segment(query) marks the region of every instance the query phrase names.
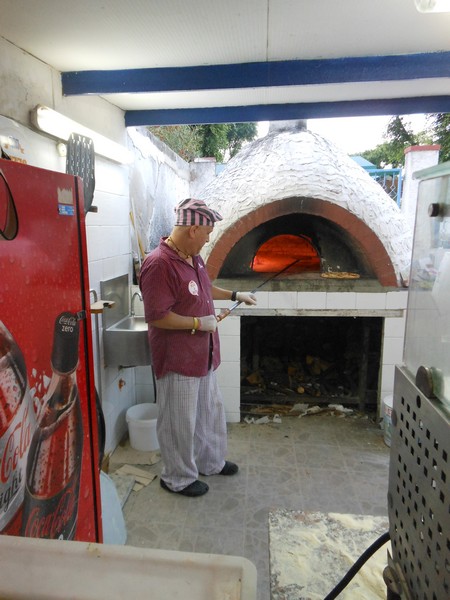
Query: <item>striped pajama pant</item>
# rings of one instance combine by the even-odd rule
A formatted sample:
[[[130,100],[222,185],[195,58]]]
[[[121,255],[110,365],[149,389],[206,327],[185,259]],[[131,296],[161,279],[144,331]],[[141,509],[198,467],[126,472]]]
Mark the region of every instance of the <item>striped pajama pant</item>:
[[[172,372],[156,380],[157,402],[159,407],[157,423],[157,433],[163,464],[161,478],[173,491],[180,491],[198,479],[198,474],[211,475],[220,472],[224,466],[227,449],[227,434],[225,413],[222,397],[217,382],[215,372],[211,369],[205,377],[189,377]]]

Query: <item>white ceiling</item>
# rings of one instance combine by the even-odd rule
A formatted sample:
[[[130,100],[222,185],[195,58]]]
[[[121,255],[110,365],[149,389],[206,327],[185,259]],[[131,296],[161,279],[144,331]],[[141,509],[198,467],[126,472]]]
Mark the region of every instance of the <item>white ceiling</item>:
[[[310,106],[324,116],[338,116],[344,114],[401,114],[411,112],[450,112],[450,14],[422,14],[417,11],[412,0],[65,0],[0,0],[0,36],[63,73],[87,71],[112,71],[124,69],[149,69],[159,77],[162,68],[173,67],[174,85],[166,91],[164,72],[150,93],[141,91],[142,73],[137,73],[137,85],[127,94],[127,83],[120,80],[113,93],[84,88],[82,93],[98,93],[131,115],[136,111],[147,111],[138,118],[149,119],[153,111],[157,122],[182,119],[200,122],[208,114],[218,120],[239,120],[229,107],[251,107],[242,120],[269,120],[273,118],[304,118],[303,107]],[[311,59],[322,61],[313,66],[312,82],[303,79],[272,85],[270,73],[251,81],[242,74],[241,64],[283,61],[306,61]],[[207,84],[196,83],[197,72],[190,67],[212,67],[216,65],[232,65],[233,83],[221,88],[222,73],[206,70]],[[417,59],[418,74],[407,61],[408,55],[424,55],[435,52],[437,70],[429,78],[429,70]],[[331,76],[334,66],[321,78],[319,70],[328,65],[327,59],[343,59],[336,77]],[[366,57],[354,81],[349,80],[352,57]],[[401,74],[381,61],[379,57],[399,55]],[[97,73],[94,79],[102,86],[106,73]],[[301,74],[304,62],[296,64]],[[214,113],[205,113],[204,109],[217,109]],[[172,118],[175,110],[182,111]]]

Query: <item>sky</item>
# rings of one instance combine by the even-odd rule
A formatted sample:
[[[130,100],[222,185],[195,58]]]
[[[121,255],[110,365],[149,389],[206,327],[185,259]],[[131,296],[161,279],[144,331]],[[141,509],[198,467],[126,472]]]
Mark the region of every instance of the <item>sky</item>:
[[[373,149],[384,141],[383,136],[385,132],[391,116],[372,116],[370,117],[357,117],[313,119],[307,121],[307,128],[312,131],[328,139],[337,145],[346,153],[351,154]],[[411,128],[416,133],[426,128],[426,115],[404,115],[402,118]],[[260,137],[266,135],[269,126],[269,122],[258,123],[258,133]]]

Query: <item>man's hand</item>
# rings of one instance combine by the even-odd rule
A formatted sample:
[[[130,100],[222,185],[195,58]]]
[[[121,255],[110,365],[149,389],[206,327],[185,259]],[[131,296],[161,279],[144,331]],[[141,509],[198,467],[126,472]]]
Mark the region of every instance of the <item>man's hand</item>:
[[[214,315],[209,315],[202,317],[198,317],[199,325],[198,330],[201,331],[210,332],[212,333],[216,331],[218,322],[216,316]]]
[[[238,292],[236,295],[236,300],[240,302],[243,302],[248,305],[256,305],[257,301],[256,296],[252,293],[242,292]]]
[[[226,308],[222,308],[224,309],[221,309],[220,314],[216,317],[218,322],[219,322],[229,315],[231,313],[230,309]]]

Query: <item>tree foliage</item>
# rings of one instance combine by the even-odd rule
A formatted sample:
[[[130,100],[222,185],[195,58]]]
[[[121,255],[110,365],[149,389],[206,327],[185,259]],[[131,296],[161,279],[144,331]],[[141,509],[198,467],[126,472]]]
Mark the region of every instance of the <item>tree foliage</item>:
[[[374,164],[379,168],[389,165],[393,167],[401,167],[404,163],[404,151],[408,146],[428,144],[438,144],[441,146],[439,162],[444,162],[450,160],[450,113],[429,115],[426,129],[420,132],[414,133],[406,121],[404,117],[396,116],[392,117],[389,122],[384,135],[384,142],[373,149],[359,153],[364,158]]]
[[[389,165],[395,168],[403,165],[404,161],[404,152],[407,147],[418,144],[419,140],[418,136],[414,133],[407,122],[400,116],[394,116],[389,121],[383,137],[385,141],[374,149],[363,152],[361,155],[379,168]]]
[[[433,143],[441,145],[440,154],[440,162],[445,162],[450,160],[450,113],[440,113],[431,116],[429,120],[431,121],[432,139]]]
[[[387,142],[378,145],[373,149],[364,151],[359,154],[364,158],[373,164],[378,168],[383,168],[384,165],[392,164],[390,146]]]
[[[401,117],[395,115],[389,122],[387,126],[385,137],[387,139],[390,153],[391,163],[397,167],[403,164],[404,160],[404,152],[407,147],[416,145],[417,141],[414,133],[407,123],[405,123]]]
[[[147,129],[154,135],[185,160],[189,162],[198,156],[200,141],[198,131],[188,126],[152,126]]]
[[[237,123],[229,125],[227,133],[228,147],[229,158],[234,157],[241,149],[245,141],[251,141],[255,139],[257,134],[257,127],[256,123]]]
[[[225,154],[228,143],[227,137],[228,125],[226,124],[199,125],[199,133],[201,142],[200,147],[201,157],[214,157],[217,162],[224,162]]]
[[[231,124],[185,125],[148,127],[149,131],[160,139],[185,160],[190,161],[200,157],[214,157],[217,162],[224,162],[236,155],[246,141],[251,141],[257,137],[257,123],[236,123]]]

